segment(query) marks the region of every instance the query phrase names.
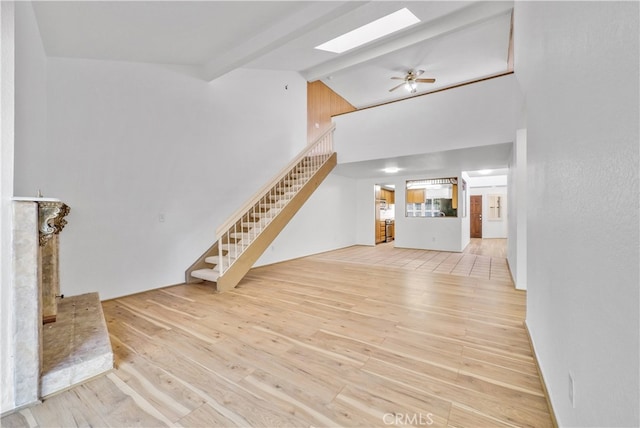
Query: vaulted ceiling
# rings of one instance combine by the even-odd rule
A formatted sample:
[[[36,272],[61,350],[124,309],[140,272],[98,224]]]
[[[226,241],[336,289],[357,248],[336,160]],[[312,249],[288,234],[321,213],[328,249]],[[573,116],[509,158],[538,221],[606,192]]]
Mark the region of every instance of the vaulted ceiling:
[[[356,107],[361,108],[406,98],[509,72],[512,58],[510,44],[513,2],[442,1],[119,1],[35,1],[33,6],[47,56],[166,64],[209,81],[237,68],[284,70],[297,72],[308,81],[320,80]],[[313,49],[318,45],[403,8],[407,8],[421,20],[406,29],[340,54]],[[470,169],[505,167],[509,146],[498,145],[469,152],[462,151],[424,155],[430,158],[416,166],[419,159],[394,159],[395,165],[402,165],[407,171],[433,164]],[[435,83],[420,84],[414,95],[401,88],[388,92],[401,81],[390,78],[402,76],[410,70],[424,70],[423,77],[436,78]],[[364,177],[374,174],[386,160],[380,160],[341,166],[341,174]]]
[[[170,64],[192,68],[203,79],[212,80],[238,67],[296,71],[309,81],[321,80],[357,108],[408,97],[405,90],[388,91],[399,82],[391,80],[391,76],[402,76],[410,69],[426,70],[423,76],[436,78],[435,84],[419,84],[418,94],[506,72],[508,68],[512,2],[428,1],[162,1],[135,2],[109,1],[41,1],[33,5],[47,55],[52,56]],[[317,45],[405,7],[416,15],[421,21],[404,30],[338,55],[313,48]]]

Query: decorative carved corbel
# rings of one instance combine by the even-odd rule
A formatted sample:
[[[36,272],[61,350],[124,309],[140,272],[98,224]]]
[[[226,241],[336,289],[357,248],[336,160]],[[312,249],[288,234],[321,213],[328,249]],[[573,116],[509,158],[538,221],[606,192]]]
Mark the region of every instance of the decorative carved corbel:
[[[70,211],[70,207],[59,201],[38,201],[39,225],[39,245],[44,246],[54,234],[58,234],[68,222],[63,218],[68,215]]]

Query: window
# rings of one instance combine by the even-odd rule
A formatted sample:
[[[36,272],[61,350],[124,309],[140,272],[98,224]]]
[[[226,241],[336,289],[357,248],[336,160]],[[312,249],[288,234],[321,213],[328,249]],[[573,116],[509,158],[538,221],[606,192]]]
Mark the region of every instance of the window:
[[[488,220],[502,220],[503,216],[502,197],[501,195],[487,195],[488,203]]]
[[[440,178],[436,179],[411,180],[406,182],[406,211],[405,215],[408,217],[456,217],[458,208],[458,191],[457,178]]]

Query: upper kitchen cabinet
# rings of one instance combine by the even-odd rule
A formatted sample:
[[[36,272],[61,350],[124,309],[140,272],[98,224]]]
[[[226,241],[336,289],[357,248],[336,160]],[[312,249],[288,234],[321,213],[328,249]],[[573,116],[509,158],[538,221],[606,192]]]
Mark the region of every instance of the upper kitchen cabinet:
[[[387,189],[382,188],[380,191],[380,198],[381,200],[385,200],[388,205],[396,203],[395,202],[395,192]]]
[[[406,193],[407,197],[406,212],[406,217],[457,217],[458,213],[458,198],[457,177],[450,177],[448,178],[442,178],[415,180],[408,180],[406,186]]]
[[[406,202],[409,203],[416,203],[421,204],[425,202],[425,189],[407,189],[407,191],[406,195],[407,199]]]

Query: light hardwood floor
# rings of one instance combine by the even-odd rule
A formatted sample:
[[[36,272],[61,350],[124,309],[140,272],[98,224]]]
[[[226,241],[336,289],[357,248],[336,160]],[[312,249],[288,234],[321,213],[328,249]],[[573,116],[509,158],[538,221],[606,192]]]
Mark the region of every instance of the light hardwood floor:
[[[553,426],[524,328],[525,292],[515,290],[508,277],[485,278],[432,271],[399,265],[407,251],[382,246],[350,248],[251,270],[236,290],[214,295],[210,286],[199,284],[179,285],[104,302],[104,309],[117,361],[117,371],[50,398],[39,405],[3,418],[1,426],[208,426],[248,426],[343,427],[359,426],[544,427]],[[431,256],[426,252],[415,252],[412,261]],[[377,251],[389,257],[386,263],[377,259]],[[358,259],[358,253],[371,258],[370,264]]]

